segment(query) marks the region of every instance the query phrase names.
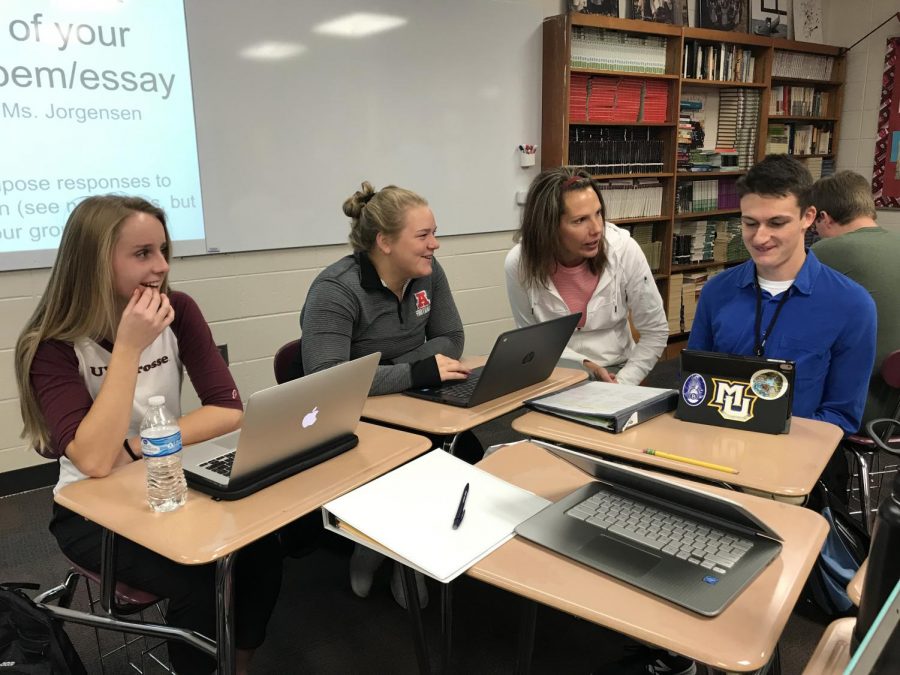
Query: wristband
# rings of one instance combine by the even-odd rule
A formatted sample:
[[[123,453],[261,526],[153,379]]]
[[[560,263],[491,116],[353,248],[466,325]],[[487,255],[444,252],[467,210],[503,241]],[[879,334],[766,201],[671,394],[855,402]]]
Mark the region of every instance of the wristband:
[[[123,446],[128,455],[132,458],[133,461],[136,461],[140,459],[132,450],[129,443],[127,437],[123,442]]]

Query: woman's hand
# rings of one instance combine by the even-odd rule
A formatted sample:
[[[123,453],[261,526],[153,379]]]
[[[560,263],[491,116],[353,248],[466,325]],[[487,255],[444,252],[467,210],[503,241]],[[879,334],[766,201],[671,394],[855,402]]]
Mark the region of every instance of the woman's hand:
[[[618,384],[618,381],[615,374],[611,373],[601,366],[587,359],[582,362],[585,367],[591,374],[594,379],[599,381]]]
[[[147,287],[135,289],[131,298],[123,311],[117,331],[115,342],[135,349],[141,352],[153,342],[167,326],[171,324],[174,319],[175,314],[167,296],[156,289]]]
[[[435,359],[439,370],[440,378],[442,382],[450,380],[463,380],[468,377],[470,370],[461,364],[460,361],[447,357],[441,354],[436,354]]]

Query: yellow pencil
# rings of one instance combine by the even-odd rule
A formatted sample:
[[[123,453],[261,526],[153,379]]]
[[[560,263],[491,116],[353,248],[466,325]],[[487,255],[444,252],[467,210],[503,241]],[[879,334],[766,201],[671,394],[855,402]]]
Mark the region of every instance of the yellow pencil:
[[[740,473],[737,469],[704,461],[647,448],[642,451],[646,454],[698,466],[720,471],[733,474]]]

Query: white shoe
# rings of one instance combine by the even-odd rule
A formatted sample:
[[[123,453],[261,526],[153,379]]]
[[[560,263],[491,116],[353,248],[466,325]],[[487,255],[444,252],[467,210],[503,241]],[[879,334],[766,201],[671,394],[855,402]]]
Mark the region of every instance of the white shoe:
[[[407,603],[401,578],[402,573],[402,567],[399,563],[395,562],[390,585],[393,596],[395,600],[403,609],[407,609]],[[429,599],[428,592],[424,577],[421,573],[415,572],[416,583],[420,608],[424,609],[428,604]]]
[[[355,595],[362,598],[368,597],[376,572],[385,559],[384,555],[360,544],[356,544],[352,553],[349,566],[351,587]]]

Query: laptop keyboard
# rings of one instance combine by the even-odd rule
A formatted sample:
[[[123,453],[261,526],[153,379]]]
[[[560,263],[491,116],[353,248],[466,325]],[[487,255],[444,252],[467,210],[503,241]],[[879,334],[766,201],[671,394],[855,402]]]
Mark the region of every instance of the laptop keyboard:
[[[229,477],[232,470],[235,455],[235,451],[231,451],[229,452],[200,464],[201,467],[219,474],[226,477]]]
[[[471,371],[467,379],[449,384],[443,384],[439,390],[441,395],[445,395],[466,400],[470,398],[480,378],[482,369],[478,368]]]
[[[568,510],[566,514],[626,539],[721,574],[727,573],[753,545],[752,541],[720,530],[702,523],[601,488],[599,492]]]

